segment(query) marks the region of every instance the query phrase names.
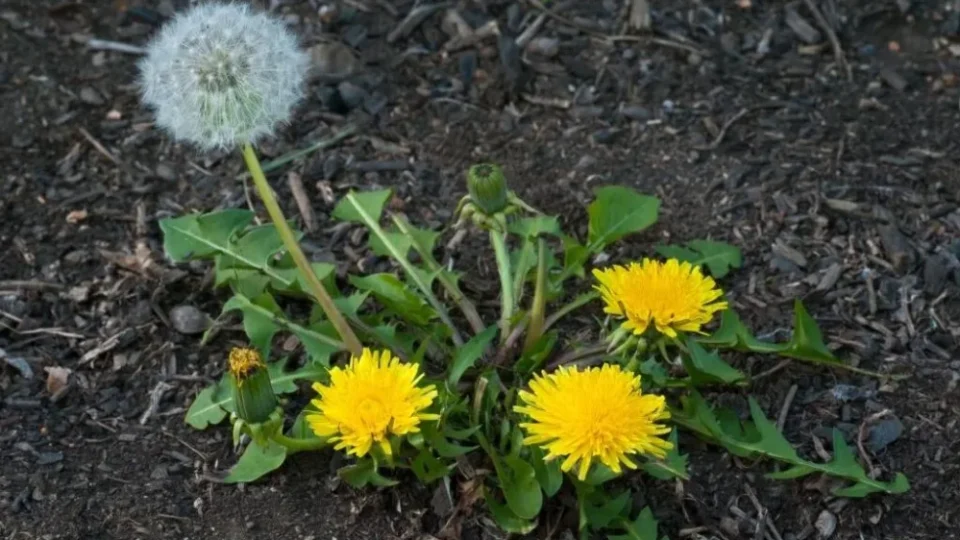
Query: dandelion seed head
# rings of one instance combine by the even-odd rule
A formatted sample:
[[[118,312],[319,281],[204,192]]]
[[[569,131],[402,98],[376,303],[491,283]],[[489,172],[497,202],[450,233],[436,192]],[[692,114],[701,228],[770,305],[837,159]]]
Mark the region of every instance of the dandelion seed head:
[[[146,56],[140,64],[142,100],[155,111],[157,124],[171,133],[175,138],[191,142],[203,149],[231,148],[248,143],[255,143],[273,134],[276,126],[289,120],[292,110],[303,96],[303,89],[310,58],[298,46],[296,37],[278,20],[240,4],[206,3],[180,14],[164,26],[148,47]]]

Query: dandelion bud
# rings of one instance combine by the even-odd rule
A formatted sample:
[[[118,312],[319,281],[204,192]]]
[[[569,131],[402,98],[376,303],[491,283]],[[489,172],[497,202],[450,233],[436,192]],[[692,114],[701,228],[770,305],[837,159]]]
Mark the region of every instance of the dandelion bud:
[[[468,172],[467,179],[468,192],[473,203],[488,216],[501,212],[508,206],[508,192],[505,177],[501,168],[494,164],[479,164],[471,167]]]
[[[258,424],[266,422],[277,409],[278,401],[273,390],[269,374],[260,355],[256,350],[248,348],[235,348],[230,351],[228,362],[228,369],[231,376],[236,416],[248,424]]]
[[[288,120],[293,108],[303,95],[303,85],[309,65],[309,56],[299,49],[295,38],[282,22],[265,14],[253,12],[247,5],[208,3],[178,15],[165,26],[148,47],[146,56],[140,65],[142,100],[155,111],[156,123],[177,138],[191,142],[203,149],[230,148],[257,141],[272,134],[276,125]]]

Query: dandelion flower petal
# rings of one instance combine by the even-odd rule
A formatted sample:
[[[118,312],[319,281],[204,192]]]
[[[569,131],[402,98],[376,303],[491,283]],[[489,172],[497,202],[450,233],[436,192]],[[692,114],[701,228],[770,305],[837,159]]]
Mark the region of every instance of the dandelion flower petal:
[[[306,415],[306,422],[317,435],[338,442],[336,447],[358,457],[366,455],[375,443],[387,456],[392,452],[389,435],[402,436],[420,431],[420,422],[439,419],[438,415],[422,412],[432,405],[438,393],[433,386],[419,386],[415,383],[420,379],[417,365],[403,363],[388,351],[372,351],[365,348],[360,356],[352,358],[347,367],[337,367],[330,370],[330,383],[326,385],[317,383],[312,386],[319,396],[310,402],[318,412]]]
[[[670,430],[662,422],[669,418],[664,397],[655,395],[642,395],[640,387],[640,378],[616,365],[608,365],[581,370],[564,366],[554,373],[536,375],[529,385],[530,389],[519,393],[520,402],[513,410],[528,417],[531,421],[520,424],[526,433],[525,444],[541,446],[546,452],[547,461],[563,456],[562,471],[576,470],[578,478],[585,479],[592,464],[597,460],[618,474],[622,469],[621,464],[633,470],[637,466],[630,458],[630,454],[645,454],[660,458],[672,447],[671,443],[659,437]]]
[[[622,327],[639,336],[652,326],[661,334],[675,339],[679,332],[699,333],[702,327],[710,321],[716,312],[727,309],[728,303],[720,299],[722,292],[711,277],[704,276],[700,268],[689,263],[671,259],[664,262],[644,259],[639,263],[634,262],[626,266],[616,265],[603,269],[596,269],[592,272],[598,283],[596,287],[605,305],[604,312],[624,320]]]

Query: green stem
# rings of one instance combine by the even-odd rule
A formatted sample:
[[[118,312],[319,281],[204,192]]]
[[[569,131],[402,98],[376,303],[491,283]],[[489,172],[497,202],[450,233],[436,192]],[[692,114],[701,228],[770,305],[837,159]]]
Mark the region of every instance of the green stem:
[[[513,285],[514,298],[517,303],[519,303],[523,297],[524,288],[526,283],[528,272],[524,271],[527,269],[528,261],[527,261],[529,252],[533,250],[528,248],[530,241],[525,239],[523,248],[519,251],[518,256],[516,272]]]
[[[546,319],[544,326],[544,331],[546,331],[562,318],[576,309],[594,300],[599,297],[599,293],[595,292],[591,292],[579,296],[553,313],[551,316]]]
[[[363,348],[357,337],[332,300],[313,270],[312,266],[300,247],[293,232],[289,226],[261,168],[259,160],[253,147],[248,143],[243,146],[243,156],[256,188],[285,246],[305,280],[311,293],[337,331],[352,355],[361,356]]]
[[[534,296],[530,312],[530,321],[528,327],[524,348],[524,353],[529,353],[538,342],[543,334],[546,302],[547,268],[547,254],[546,243],[543,238],[538,238],[538,257],[535,290]]]
[[[445,271],[429,250],[421,244],[412,232],[409,222],[397,215],[393,215],[392,218],[398,229],[410,239],[414,248],[428,267],[430,271],[436,274],[441,284],[461,310],[470,325],[474,335],[481,333],[485,328],[484,322],[480,316],[475,305],[462,291],[456,283]]]
[[[370,216],[356,198],[352,192],[346,195],[346,199],[350,202],[371,233],[378,237],[393,258],[401,267],[409,278],[424,295],[430,304],[438,314],[442,322],[451,329],[453,342],[460,347],[464,342],[457,327],[453,322],[443,303],[436,297],[428,283],[426,283],[407,258],[405,253],[401,253],[399,249],[389,238],[377,221]]]
[[[553,361],[547,366],[546,370],[551,371],[563,365],[588,359],[602,358],[608,355],[607,351],[608,345],[605,343],[600,343],[577,350],[573,350],[566,353]]]
[[[571,475],[575,490],[577,502],[579,539],[584,540],[589,538],[589,521],[586,513],[587,501],[587,497],[591,491],[591,487],[580,481]]]
[[[278,432],[271,437],[273,441],[285,447],[290,454],[305,451],[312,451],[321,449],[328,445],[328,441],[324,439],[305,439],[289,437]]]
[[[510,322],[513,316],[514,304],[510,261],[506,245],[506,233],[491,229],[489,232],[490,240],[494,250],[501,284],[501,315],[500,319],[501,335],[501,339],[506,339],[510,332]]]

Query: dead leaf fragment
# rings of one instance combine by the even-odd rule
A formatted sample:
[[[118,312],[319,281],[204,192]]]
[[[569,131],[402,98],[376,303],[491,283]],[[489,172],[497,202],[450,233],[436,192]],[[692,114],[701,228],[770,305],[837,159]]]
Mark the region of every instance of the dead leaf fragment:
[[[88,217],[88,212],[83,209],[79,210],[74,210],[68,213],[66,217],[66,221],[71,224],[77,224],[84,220]]]
[[[46,385],[46,389],[54,401],[68,389],[69,383],[69,378],[72,373],[71,369],[58,366],[48,366],[43,368],[47,374]]]

